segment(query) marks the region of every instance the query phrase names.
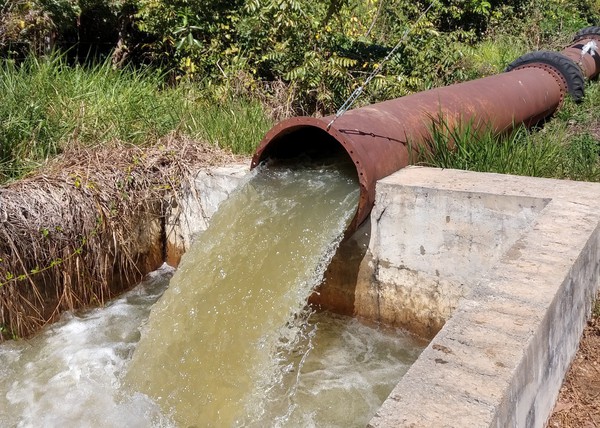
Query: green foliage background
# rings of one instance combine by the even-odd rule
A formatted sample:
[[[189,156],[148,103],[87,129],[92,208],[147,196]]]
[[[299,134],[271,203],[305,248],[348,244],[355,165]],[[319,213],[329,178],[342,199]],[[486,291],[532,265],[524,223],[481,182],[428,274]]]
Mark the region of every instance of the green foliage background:
[[[358,103],[365,104],[499,72],[520,55],[536,49],[562,50],[580,28],[599,24],[600,0],[435,0],[425,19],[418,20],[431,0],[0,0],[0,186],[33,173],[58,154],[81,157],[80,147],[103,147],[119,153],[132,144],[167,150],[161,141],[182,141],[177,150],[203,140],[236,153],[250,154],[276,119],[295,114],[330,114],[375,70],[377,74]],[[600,181],[600,84],[591,81],[581,105],[567,99],[551,121],[533,132],[522,127],[507,136],[476,132],[470,128],[455,130],[441,121],[432,123],[430,149],[410,151],[415,163],[438,167],[596,181]],[[77,260],[83,249],[80,232],[88,239],[96,236],[96,224],[86,231],[73,230],[76,236],[67,248],[60,242],[60,254],[32,264],[33,269],[9,268],[0,277],[0,286],[15,283],[34,273],[67,269],[64,260]],[[146,184],[159,191],[171,185],[168,173],[153,167]],[[145,199],[125,192],[117,180],[118,204]],[[381,62],[408,31],[396,54],[380,69]],[[32,232],[25,234],[21,253],[30,252]],[[39,232],[46,241],[50,228],[45,223]],[[0,324],[0,337],[14,329]],[[131,172],[129,163],[123,171],[129,177]],[[109,210],[113,210],[113,200],[108,198]],[[106,181],[102,190],[113,185]]]
[[[435,0],[431,12],[413,28],[418,16],[431,4],[427,0],[151,0],[0,0],[0,56],[19,60],[31,52],[41,56],[55,49],[66,51],[71,61],[84,62],[110,56],[116,66],[150,64],[168,71],[169,81],[192,80],[218,94],[231,89],[269,93],[267,82],[282,81],[292,89],[291,107],[295,113],[331,113],[379,63],[410,27],[411,32],[399,51],[374,80],[365,102],[370,102],[499,71],[507,64],[493,64],[473,57],[469,49],[476,41],[491,40],[496,44],[495,58],[518,54],[536,48],[565,42],[556,39],[558,34],[572,33],[582,27],[595,24],[600,12],[600,0],[508,0]]]
[[[239,153],[250,153],[276,119],[299,114],[333,114],[370,73],[378,72],[356,104],[365,104],[499,72],[520,55],[536,49],[562,50],[580,28],[599,24],[600,0],[433,0],[317,0],[0,0],[0,183],[19,178],[74,145],[106,145],[118,140],[127,144],[149,144],[171,133],[204,139]],[[448,165],[443,150],[438,150],[443,163],[431,158],[425,162],[432,165],[525,173],[517,168],[487,166],[501,148],[507,153],[516,141],[527,140],[523,157],[511,164],[528,163],[530,159],[565,159],[544,169],[577,179],[598,179],[598,151],[600,123],[597,116],[598,88],[592,84],[586,92],[586,102],[576,109],[567,103],[546,128],[556,127],[555,131],[539,135],[522,132],[503,147],[489,147],[493,137],[448,154]],[[553,135],[555,151],[545,151],[542,135]],[[381,70],[378,66],[400,40],[399,48]],[[437,132],[440,147],[444,146],[444,132]],[[582,170],[569,159],[589,166]],[[418,20],[430,5],[427,15]]]

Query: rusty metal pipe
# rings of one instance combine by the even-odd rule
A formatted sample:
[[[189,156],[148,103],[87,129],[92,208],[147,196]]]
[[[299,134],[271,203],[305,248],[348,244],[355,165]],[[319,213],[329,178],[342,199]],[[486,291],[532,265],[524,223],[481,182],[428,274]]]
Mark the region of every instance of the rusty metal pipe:
[[[532,125],[551,115],[559,108],[567,91],[567,82],[560,72],[547,64],[528,65],[514,71],[427,91],[349,111],[340,117],[327,129],[333,116],[323,118],[297,117],[282,121],[271,129],[260,143],[253,157],[251,167],[253,168],[266,159],[290,156],[301,152],[308,147],[312,150],[334,146],[342,149],[353,162],[357,172],[360,186],[360,197],[356,213],[348,229],[353,232],[367,217],[374,202],[376,181],[410,164],[409,153],[409,144],[414,147],[426,145],[431,136],[431,126],[433,121],[443,120],[450,130],[467,123],[475,129],[486,130],[490,129],[498,133],[505,132],[520,124]]]
[[[600,49],[600,37],[596,38],[591,38],[583,39],[577,43],[564,49],[561,53],[562,54],[577,64],[581,69],[585,78],[590,79],[596,78],[600,72],[600,54],[595,55],[585,54],[582,55],[582,49],[588,42],[596,42]]]
[[[586,79],[591,79],[596,78],[600,73],[600,27],[593,26],[584,28],[577,33],[574,38],[573,43],[562,51],[561,53],[579,65]],[[584,52],[584,48],[596,45],[596,52],[590,51]]]

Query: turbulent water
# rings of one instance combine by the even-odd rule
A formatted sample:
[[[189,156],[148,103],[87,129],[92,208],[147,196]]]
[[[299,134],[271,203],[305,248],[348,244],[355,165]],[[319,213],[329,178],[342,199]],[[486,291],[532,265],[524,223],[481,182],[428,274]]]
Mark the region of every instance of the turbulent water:
[[[295,342],[298,329],[293,328],[312,289],[320,280],[338,241],[356,209],[358,190],[355,173],[338,168],[302,165],[294,168],[265,168],[220,206],[208,229],[199,236],[186,254],[167,291],[152,311],[148,324],[134,356],[128,376],[132,386],[157,400],[165,411],[172,412],[177,422],[185,426],[229,426],[241,423],[248,413],[262,413],[258,402],[251,405],[254,388],[269,388],[272,380],[278,378],[277,351],[287,342]]]
[[[0,348],[0,427],[137,427],[141,428],[175,426],[161,411],[157,404],[145,395],[122,390],[122,377],[140,336],[140,325],[147,318],[151,306],[163,292],[168,282],[169,270],[164,268],[127,295],[110,303],[107,307],[77,314],[65,313],[61,320],[32,339],[4,343]]]
[[[7,343],[0,347],[0,398],[0,426],[159,427],[219,426],[363,426],[423,347],[409,338],[370,329],[350,319],[311,313],[303,307],[312,289],[319,281],[356,206],[359,191],[351,170],[347,174],[342,167],[314,166],[298,168],[269,168],[260,172],[221,206],[208,229],[198,237],[164,292],[168,280],[164,270],[105,308],[77,314],[66,314],[61,321],[31,340]]]
[[[169,271],[164,268],[131,292],[103,308],[76,314],[65,314],[62,320],[29,341],[7,342],[0,347],[0,427],[78,427],[103,428],[124,427],[178,427],[149,397],[123,387],[123,377],[140,336],[139,329],[147,318],[152,304],[156,301],[168,284]],[[424,344],[401,332],[372,329],[351,318],[325,313],[318,313],[311,316],[304,330],[306,334],[281,363],[285,366],[297,368],[303,358],[301,371],[288,371],[282,380],[282,386],[265,392],[265,412],[260,419],[247,424],[264,427],[277,426],[364,427],[374,412],[422,350]],[[282,390],[287,390],[290,394],[277,396]]]
[[[364,427],[423,349],[426,343],[398,330],[375,329],[364,325],[355,319],[326,312],[311,315],[305,328],[305,336],[281,362],[292,368],[283,378],[278,387],[262,395],[265,410],[261,417],[251,423],[245,420],[243,425],[297,427]]]

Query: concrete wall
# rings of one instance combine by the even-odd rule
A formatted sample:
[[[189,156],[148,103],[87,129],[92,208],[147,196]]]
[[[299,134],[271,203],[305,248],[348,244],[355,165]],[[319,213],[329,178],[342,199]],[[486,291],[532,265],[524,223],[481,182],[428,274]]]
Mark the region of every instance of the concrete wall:
[[[357,303],[355,313],[360,316],[378,320],[384,323],[407,328],[427,337],[433,337],[456,308],[460,299],[470,294],[477,280],[495,264],[500,258],[531,225],[532,221],[547,203],[547,199],[518,195],[500,197],[493,193],[442,189],[411,182],[415,173],[392,176],[378,183],[377,202],[372,214],[371,241],[369,247],[373,260],[379,305],[373,309],[366,298]]]
[[[370,423],[371,427],[425,426],[430,427],[538,427],[544,425],[555,401],[565,373],[574,355],[600,281],[600,214],[598,208],[599,184],[584,183],[420,168],[407,168],[381,181],[378,187],[376,207],[372,214],[373,233],[370,245],[379,288],[391,289],[415,288],[403,294],[420,293],[422,301],[434,311],[436,306],[443,310],[444,326],[395,389]],[[416,276],[425,277],[425,285],[406,281],[404,270],[417,271]],[[438,272],[448,283],[427,285]],[[396,301],[396,310],[402,311],[406,302]],[[404,217],[410,226],[400,225]],[[432,301],[427,303],[428,290]]]

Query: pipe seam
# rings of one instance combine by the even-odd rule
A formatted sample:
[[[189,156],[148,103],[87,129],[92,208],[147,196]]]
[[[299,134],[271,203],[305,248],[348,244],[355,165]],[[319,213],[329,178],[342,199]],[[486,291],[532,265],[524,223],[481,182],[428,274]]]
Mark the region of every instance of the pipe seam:
[[[566,89],[576,102],[580,102],[584,96],[584,90],[585,80],[582,68],[571,58],[561,53],[548,51],[536,51],[525,54],[509,64],[505,71],[508,72],[519,69],[530,67],[536,67],[551,72],[550,68],[554,71],[553,76],[559,75],[563,78],[556,80],[561,87],[561,92],[564,92],[563,81],[566,85]]]

